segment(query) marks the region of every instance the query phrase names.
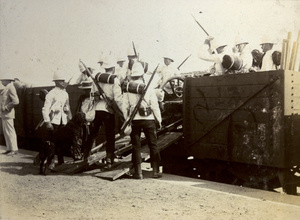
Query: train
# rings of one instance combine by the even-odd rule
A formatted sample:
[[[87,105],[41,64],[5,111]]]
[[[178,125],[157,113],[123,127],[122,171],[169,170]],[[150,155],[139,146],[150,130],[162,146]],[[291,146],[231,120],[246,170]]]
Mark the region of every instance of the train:
[[[228,74],[220,76],[207,76],[207,74],[190,74],[185,77],[171,77],[161,88],[166,92],[162,110],[163,122],[163,128],[158,134],[170,132],[182,132],[181,138],[175,143],[161,152],[163,169],[166,172],[198,178],[270,190],[280,187],[288,194],[297,195],[297,188],[300,184],[300,73],[288,70],[278,70],[274,71],[256,72],[238,74]],[[42,90],[50,90],[51,86],[47,87],[21,88],[17,91],[21,102],[16,108],[16,114],[15,125],[18,136],[19,147],[38,151],[39,145],[39,140],[43,135],[43,126],[39,127],[42,116],[41,110],[43,106],[43,100],[39,97]],[[70,98],[71,111],[74,113],[77,101],[82,92],[77,85],[70,85],[66,88]],[[106,139],[101,131],[98,140],[99,144]]]

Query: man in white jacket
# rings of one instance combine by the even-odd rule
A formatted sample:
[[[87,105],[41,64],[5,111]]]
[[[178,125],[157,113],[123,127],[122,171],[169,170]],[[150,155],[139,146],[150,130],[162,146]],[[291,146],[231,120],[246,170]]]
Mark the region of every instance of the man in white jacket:
[[[246,40],[240,37],[239,36],[236,40],[235,45],[236,54],[241,58],[242,62],[242,68],[238,71],[236,72],[241,73],[246,73],[250,71],[252,67],[253,59],[251,52],[252,51],[249,45],[249,42]]]
[[[208,36],[204,43],[201,47],[198,54],[198,58],[207,61],[215,63],[211,67],[209,71],[209,72],[212,76],[216,76],[223,75],[226,71],[226,70],[222,65],[223,57],[225,54],[225,49],[227,45],[226,43],[221,43],[216,41],[213,37],[209,36]]]
[[[2,124],[2,127],[6,144],[6,148],[7,148],[6,152],[3,153],[7,155],[10,156],[17,154],[18,152],[17,137],[14,125],[15,112],[14,107],[19,104],[19,100],[15,87],[13,83],[14,79],[11,77],[2,77],[0,82],[3,87],[0,93],[0,116]]]
[[[268,36],[263,36],[263,38],[260,45],[261,45],[262,50],[264,54],[263,57],[262,62],[261,71],[265,71],[276,70],[276,66],[273,61],[272,56],[273,52],[275,51],[274,48],[274,41],[270,40]]]

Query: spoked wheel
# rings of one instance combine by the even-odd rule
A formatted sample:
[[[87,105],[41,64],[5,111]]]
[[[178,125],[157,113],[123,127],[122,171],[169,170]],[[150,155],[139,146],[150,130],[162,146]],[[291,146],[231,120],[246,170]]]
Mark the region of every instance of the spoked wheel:
[[[177,101],[181,100],[182,101],[183,94],[183,90],[184,80],[182,77],[179,77],[175,76],[177,77],[172,77],[167,80],[161,87],[165,94],[165,101],[173,101],[177,100]]]
[[[160,88],[164,93],[163,108],[161,109],[162,111],[163,123],[162,121],[163,126],[167,126],[178,120],[183,118],[182,112],[183,96],[183,91],[184,79],[181,77],[170,77]]]

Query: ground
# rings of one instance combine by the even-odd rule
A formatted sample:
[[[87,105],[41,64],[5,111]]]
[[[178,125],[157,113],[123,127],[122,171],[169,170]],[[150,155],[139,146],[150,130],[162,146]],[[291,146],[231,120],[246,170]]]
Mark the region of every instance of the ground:
[[[44,176],[38,174],[38,167],[33,165],[32,161],[37,152],[19,150],[19,154],[14,156],[8,156],[0,154],[0,178],[0,219],[6,220],[65,219],[139,219],[164,219],[168,220],[179,219],[240,219],[244,220],[251,219],[269,219],[276,220],[286,219],[293,220],[300,219],[300,197],[285,194],[278,192],[270,192],[188,178],[165,174],[159,179],[150,178],[151,173],[147,164],[143,164],[143,173],[145,177],[143,180],[135,180],[128,177],[123,177],[114,181],[105,180],[94,176],[97,170],[75,175],[69,175],[54,173]],[[1,145],[0,153],[4,152],[5,148]]]

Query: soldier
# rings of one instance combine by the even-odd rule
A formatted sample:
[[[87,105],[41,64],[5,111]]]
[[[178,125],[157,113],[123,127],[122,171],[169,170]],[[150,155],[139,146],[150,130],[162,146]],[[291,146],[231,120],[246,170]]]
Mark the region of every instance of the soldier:
[[[80,62],[79,63],[79,69],[81,73],[77,80],[76,79],[76,84],[80,84],[84,81],[90,80],[90,78],[87,73],[87,70],[82,66]],[[90,67],[88,67],[89,70],[92,74],[94,76],[93,72],[95,72],[93,71],[95,70]]]
[[[115,154],[114,155],[115,147],[115,116],[113,111],[108,105],[105,100],[99,99],[95,104],[95,114],[94,125],[91,131],[91,138],[87,141],[87,145],[84,149],[84,159],[87,160],[91,150],[93,144],[98,134],[101,125],[105,125],[106,145],[106,155],[107,153],[106,160],[107,166],[109,169],[114,162]],[[108,99],[114,100],[119,108],[122,109],[122,93],[119,80],[115,74],[114,76],[115,68],[115,63],[104,63],[103,66],[105,70],[106,74],[98,73],[95,77],[100,87],[103,91]],[[100,91],[98,91],[97,87],[94,83],[91,92],[93,94],[99,94]],[[105,77],[102,78],[102,76],[107,76],[105,80],[104,79]]]
[[[245,73],[249,72],[252,66],[253,58],[251,53],[251,49],[249,46],[249,42],[246,40],[239,37],[236,40],[235,46],[236,54],[241,58],[242,62],[242,68],[238,71],[236,72],[241,73]]]
[[[126,74],[127,70],[125,66],[124,65],[126,61],[126,59],[120,56],[117,59],[117,61],[118,67],[116,68],[115,73],[117,76],[119,80],[121,85],[122,85],[126,77]]]
[[[104,73],[105,73],[105,69],[103,67],[104,60],[104,56],[102,52],[100,55],[97,63],[99,64],[99,72]]]
[[[260,46],[261,45],[262,50],[264,54],[262,60],[262,62],[261,71],[265,71],[276,70],[276,66],[273,61],[272,56],[273,52],[275,51],[273,47],[274,47],[274,41],[270,40],[268,36],[264,35],[262,39]]]
[[[142,130],[145,134],[150,151],[150,155],[153,171],[153,178],[162,177],[159,173],[159,169],[160,155],[157,145],[156,122],[161,126],[161,113],[158,104],[157,98],[153,89],[149,87],[145,94],[144,99],[141,104],[140,109],[137,113],[133,119],[132,124],[131,141],[133,146],[132,159],[135,171],[134,178],[139,179],[143,179],[141,167],[141,161],[142,163],[141,154],[141,132]],[[129,93],[124,93],[123,102],[123,113],[128,111],[131,113],[137,104],[139,100],[141,95],[136,93]],[[144,83],[142,77],[144,73],[143,67],[139,62],[133,64],[130,81],[137,83]]]
[[[53,80],[55,84],[55,87],[47,93],[42,111],[43,118],[47,129],[49,131],[47,139],[51,141],[54,133],[57,129],[63,125],[66,125],[69,120],[71,120],[72,116],[70,108],[69,100],[69,96],[65,89],[66,85],[64,73],[56,71],[53,76]],[[58,164],[63,164],[63,158],[58,158]]]
[[[87,145],[87,141],[89,138],[90,131],[95,117],[95,98],[91,96],[92,80],[88,80],[86,81],[81,82],[81,84],[78,88],[83,90],[84,93],[79,97],[77,105],[75,112],[81,112],[85,113],[87,123],[86,124],[82,129],[82,137],[81,152],[85,151],[83,150],[86,145]]]
[[[133,64],[137,62],[138,60],[138,55],[134,49],[133,46],[130,46],[127,51],[128,64],[127,69],[127,74],[126,72],[127,79],[131,74],[131,72]]]
[[[166,55],[168,56],[163,57],[165,65],[161,68],[160,72],[160,76],[161,78],[159,83],[160,87],[170,78],[176,76],[180,76],[180,74],[178,70],[173,64],[174,60],[170,57],[172,56]]]
[[[1,81],[1,86],[4,86],[1,90],[0,99],[0,114],[2,125],[2,129],[3,131],[6,144],[6,148],[7,150],[2,154],[5,154],[9,156],[12,156],[18,153],[18,148],[16,130],[15,132],[14,124],[15,112],[14,107],[19,104],[19,100],[14,83],[13,85],[14,79],[11,77],[3,77],[0,79]]]
[[[213,37],[209,36],[208,37],[204,42],[198,54],[198,58],[206,61],[213,62],[214,62],[214,66],[210,67],[209,73],[213,76],[223,75],[226,71],[222,65],[222,60],[225,53],[225,47],[228,45],[224,43],[218,43]]]

